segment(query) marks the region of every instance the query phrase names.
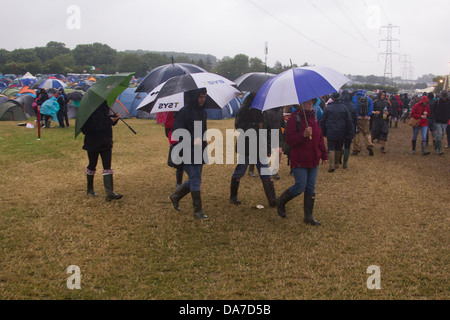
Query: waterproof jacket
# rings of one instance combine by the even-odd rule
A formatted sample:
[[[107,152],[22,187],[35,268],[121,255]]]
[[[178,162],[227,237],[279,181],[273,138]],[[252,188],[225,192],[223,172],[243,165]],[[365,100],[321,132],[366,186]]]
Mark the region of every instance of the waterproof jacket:
[[[314,168],[318,166],[321,160],[328,160],[328,154],[325,145],[324,140],[320,126],[316,119],[314,111],[306,111],[306,120],[303,110],[296,110],[288,120],[286,130],[286,141],[290,148],[290,162],[291,168]],[[308,126],[312,128],[312,139],[302,136],[307,127]]]
[[[201,108],[198,104],[198,98],[201,93],[205,93],[207,92],[200,89],[196,89],[185,93],[185,105],[176,115],[174,121],[173,130],[172,135],[175,130],[180,129],[185,129],[189,132],[190,138],[190,146],[191,160],[190,164],[202,164],[200,163],[195,163],[194,160],[195,153],[194,152],[194,141],[196,137],[194,136],[196,127],[201,125],[201,131],[199,127],[197,129],[199,133],[201,132],[201,136],[197,136],[202,139],[202,163],[205,163],[203,157],[204,152],[207,147],[207,142],[203,140],[203,138],[207,129],[207,114],[205,109],[206,105]],[[179,141],[182,142],[182,136]],[[173,137],[170,138],[174,139]]]
[[[323,135],[329,140],[342,140],[352,138],[354,135],[353,126],[353,122],[350,115],[345,105],[341,104],[343,103],[332,101],[334,102],[329,103],[325,109],[320,123]]]
[[[272,136],[272,130],[278,130],[279,133],[278,138],[278,147],[281,147],[282,142],[283,138],[282,135],[281,128],[285,126],[282,106],[277,108],[270,109],[263,112],[263,117],[264,121],[263,128],[267,129],[267,133],[268,141],[267,143],[269,147],[271,146]],[[273,143],[275,146],[275,141]]]
[[[432,112],[434,118],[436,122],[441,123],[447,124],[449,122],[450,118],[450,99],[448,98],[444,101],[441,96],[438,101],[434,104]]]
[[[411,112],[410,116],[418,120],[419,120],[419,126],[422,127],[428,126],[428,118],[430,115],[429,100],[427,96],[422,96],[422,97],[419,102],[420,103],[415,104],[411,111]],[[423,112],[427,112],[427,114],[428,114],[426,119],[422,119],[421,116],[425,113]]]
[[[373,103],[372,99],[361,92],[356,92],[353,96],[352,101],[357,111],[357,113],[359,116],[358,100],[359,97],[367,97],[369,104],[368,112],[366,116],[369,117],[372,115],[373,109]]]
[[[259,147],[260,133],[259,129],[261,129],[260,125],[264,125],[264,118],[263,114],[260,110],[255,108],[251,108],[252,102],[253,104],[254,96],[251,94],[244,99],[242,107],[239,110],[236,116],[235,121],[235,128],[243,130],[245,134],[249,129],[254,129],[256,132],[257,141],[256,142],[256,148],[257,154],[259,157]],[[250,145],[251,139],[247,136],[239,135],[236,144],[235,150],[239,155],[244,157],[249,161],[250,153]],[[238,149],[238,145],[243,143],[242,138],[245,142],[245,149],[242,150]]]
[[[358,125],[358,115],[357,110],[351,99],[350,92],[349,94],[348,90],[344,90],[342,93],[341,97],[342,104],[345,105],[350,114],[352,122],[352,133],[347,139],[351,138],[352,139],[353,139]]]
[[[82,133],[85,134],[83,149],[88,151],[95,152],[101,152],[113,148],[113,141],[112,126],[116,125],[117,121],[113,122],[110,116],[110,109],[105,101],[104,103],[93,112],[81,129]]]

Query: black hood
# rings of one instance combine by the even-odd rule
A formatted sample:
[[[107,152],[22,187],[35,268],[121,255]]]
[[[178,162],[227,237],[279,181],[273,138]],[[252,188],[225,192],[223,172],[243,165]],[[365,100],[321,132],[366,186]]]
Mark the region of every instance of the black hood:
[[[205,105],[202,107],[200,107],[198,104],[198,99],[201,94],[207,94],[207,92],[206,88],[202,88],[198,89],[195,89],[187,92],[186,91],[184,96],[185,100],[185,105],[188,106],[195,108],[206,108],[206,102]]]
[[[341,95],[342,102],[350,102],[351,100],[351,96],[349,91],[348,90],[344,90],[341,94]]]

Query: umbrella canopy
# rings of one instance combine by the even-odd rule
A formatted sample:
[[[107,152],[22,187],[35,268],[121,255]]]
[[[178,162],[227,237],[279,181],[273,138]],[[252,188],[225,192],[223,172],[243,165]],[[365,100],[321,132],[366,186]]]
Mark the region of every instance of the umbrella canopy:
[[[253,73],[248,73],[241,76],[235,80],[234,81],[239,89],[242,91],[254,92],[258,92],[262,85],[270,79],[276,76],[276,75],[271,73],[257,72],[251,72]]]
[[[79,108],[77,113],[75,127],[75,137],[80,133],[82,127],[94,111],[105,101],[107,102],[108,106],[112,106],[112,105],[121,92],[128,88],[129,82],[134,73],[123,73],[121,74],[116,74],[99,80],[86,92],[81,100]]]
[[[207,71],[202,68],[192,64],[184,63],[176,63],[172,64],[169,64],[158,67],[150,71],[148,75],[144,78],[137,88],[135,92],[150,92],[160,84],[164,82],[173,77],[182,75],[199,73]]]
[[[68,93],[67,96],[70,99],[68,100],[76,101],[80,101],[83,97],[83,92],[79,91],[72,91]]]
[[[256,108],[262,111],[282,106],[296,105],[315,98],[338,91],[344,84],[350,81],[346,76],[332,69],[325,67],[313,66],[315,67],[303,67],[290,69],[268,80],[261,88],[258,92],[252,104],[252,108]]]
[[[235,83],[219,75],[205,72],[203,73],[188,74],[171,78],[167,81],[158,86],[151,92],[144,99],[136,109],[154,113],[158,112],[179,111],[184,105],[184,93],[196,89],[203,88],[207,88],[207,95],[206,108],[212,109],[217,108],[222,108],[234,98],[241,94],[239,90],[235,88]]]
[[[63,88],[68,86],[63,82],[62,81],[55,78],[49,78],[40,83],[38,87],[41,88],[47,89],[54,88]]]

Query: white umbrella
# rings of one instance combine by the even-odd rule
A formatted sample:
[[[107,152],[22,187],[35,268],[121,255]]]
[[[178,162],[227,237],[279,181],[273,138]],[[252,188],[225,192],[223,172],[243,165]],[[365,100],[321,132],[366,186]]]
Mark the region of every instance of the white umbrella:
[[[234,98],[241,94],[239,90],[235,88],[233,82],[219,75],[205,72],[205,73],[188,74],[171,78],[158,86],[149,93],[138,106],[137,109],[153,113],[172,111],[179,111],[184,105],[184,92],[202,88],[207,88],[207,97],[206,108],[222,108]]]

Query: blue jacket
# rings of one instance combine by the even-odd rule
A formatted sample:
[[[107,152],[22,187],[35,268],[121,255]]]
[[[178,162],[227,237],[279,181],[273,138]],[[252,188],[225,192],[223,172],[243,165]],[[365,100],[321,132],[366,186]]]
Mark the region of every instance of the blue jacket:
[[[359,115],[358,102],[357,104],[358,97],[366,97],[366,96],[363,92],[357,91],[353,96],[352,101],[355,106],[357,111],[357,115]],[[371,98],[369,97],[367,97],[369,102],[369,110],[367,115],[369,118],[372,114],[373,110],[373,102]]]

